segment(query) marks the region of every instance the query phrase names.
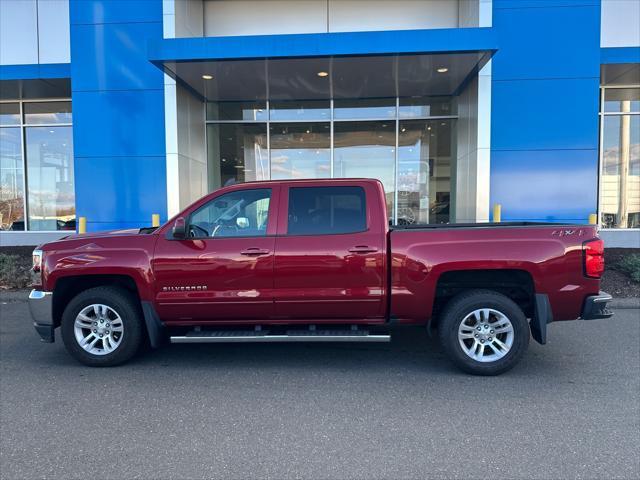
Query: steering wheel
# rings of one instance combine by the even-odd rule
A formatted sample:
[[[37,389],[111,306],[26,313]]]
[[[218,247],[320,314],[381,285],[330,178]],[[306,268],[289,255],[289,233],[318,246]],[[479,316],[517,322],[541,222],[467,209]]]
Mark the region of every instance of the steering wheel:
[[[217,224],[214,228],[211,234],[211,237],[220,236],[223,231],[227,230],[234,231],[232,232],[237,234],[238,230],[237,226],[231,225]]]
[[[209,232],[205,229],[195,224],[191,224],[189,227],[189,233],[191,238],[208,237],[209,237]],[[201,235],[197,235],[197,231],[199,234]]]

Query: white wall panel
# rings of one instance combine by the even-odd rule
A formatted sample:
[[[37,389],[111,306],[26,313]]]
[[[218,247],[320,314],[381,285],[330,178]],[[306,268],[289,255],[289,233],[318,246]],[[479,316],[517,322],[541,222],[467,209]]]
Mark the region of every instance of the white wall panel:
[[[6,65],[19,64],[34,64],[38,62],[37,19],[37,7],[36,0],[0,0],[0,64]]]
[[[458,27],[460,14],[458,0],[255,0],[206,0],[204,4],[204,36],[221,36],[298,33],[318,33],[327,32],[451,28]],[[478,22],[478,0],[465,0],[463,15],[465,26],[476,26]]]
[[[209,0],[205,2],[204,15],[204,36],[226,36],[272,34],[313,33],[327,32],[327,0]]]
[[[204,11],[203,0],[177,0],[175,3],[175,38],[188,37],[203,37],[204,26],[203,13]]]
[[[70,62],[70,33],[69,4],[69,0],[38,0],[38,24],[39,63],[66,63]]]
[[[640,0],[602,0],[601,7],[601,47],[625,47],[640,46]]]
[[[368,31],[391,30],[453,28],[458,27],[458,0],[397,0],[393,1],[383,0],[329,0],[329,31],[333,32],[348,31]]]
[[[69,7],[69,0],[0,0],[0,64],[9,65],[13,64],[66,63],[70,62]]]

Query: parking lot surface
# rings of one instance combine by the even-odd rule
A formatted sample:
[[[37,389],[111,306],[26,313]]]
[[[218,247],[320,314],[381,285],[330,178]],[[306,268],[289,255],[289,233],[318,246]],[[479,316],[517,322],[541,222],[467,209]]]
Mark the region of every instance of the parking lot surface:
[[[418,329],[400,330],[390,344],[253,344],[173,345],[147,353],[126,365],[106,370],[83,367],[66,354],[59,337],[54,345],[40,343],[32,327],[25,302],[0,302],[0,479],[47,478],[309,478],[640,478],[640,310],[618,310],[611,320],[557,323],[549,325],[549,343],[544,347],[532,342],[526,357],[515,369],[500,377],[486,378],[462,375],[447,362],[437,344]]]

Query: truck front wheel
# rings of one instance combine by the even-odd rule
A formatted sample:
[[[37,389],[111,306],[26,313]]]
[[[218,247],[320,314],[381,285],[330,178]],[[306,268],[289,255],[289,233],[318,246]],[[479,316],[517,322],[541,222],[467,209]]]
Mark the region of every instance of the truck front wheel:
[[[89,366],[114,366],[125,362],[135,355],[143,340],[142,320],[134,297],[127,291],[113,287],[97,287],[83,291],[71,300],[64,311],[61,324],[63,342],[69,353],[80,362]]]
[[[440,341],[448,356],[458,368],[468,373],[479,375],[497,375],[511,369],[523,356],[528,346],[530,333],[528,322],[521,308],[509,298],[497,292],[486,290],[473,290],[458,295],[446,305],[439,323],[439,335]]]

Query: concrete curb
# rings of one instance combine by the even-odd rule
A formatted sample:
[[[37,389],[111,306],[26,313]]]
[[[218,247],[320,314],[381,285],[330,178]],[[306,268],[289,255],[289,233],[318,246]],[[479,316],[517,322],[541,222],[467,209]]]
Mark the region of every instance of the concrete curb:
[[[640,309],[640,297],[632,297],[630,298],[615,298],[607,305],[611,308],[618,309]],[[27,301],[29,292],[31,290],[13,290],[11,291],[0,291],[0,301],[9,302]]]
[[[630,298],[613,298],[611,302],[607,303],[609,308],[620,309],[636,309],[640,308],[640,297],[632,297]]]

